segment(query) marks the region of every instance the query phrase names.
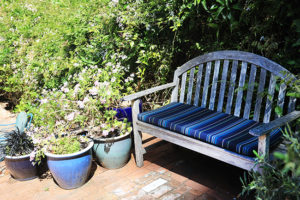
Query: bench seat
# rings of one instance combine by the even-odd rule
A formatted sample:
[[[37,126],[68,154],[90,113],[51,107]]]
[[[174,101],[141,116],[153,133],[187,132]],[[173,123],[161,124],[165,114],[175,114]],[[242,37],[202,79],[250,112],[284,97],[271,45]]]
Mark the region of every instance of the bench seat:
[[[138,120],[148,123],[176,132],[173,134],[179,133],[220,147],[246,156],[253,157],[254,155],[253,150],[258,150],[258,137],[249,134],[249,130],[261,124],[260,122],[252,121],[254,120],[245,119],[228,114],[211,110],[204,108],[182,103],[174,102],[160,108],[138,114]],[[271,149],[277,146],[281,141],[282,132],[280,128],[277,128],[270,133],[270,147]]]

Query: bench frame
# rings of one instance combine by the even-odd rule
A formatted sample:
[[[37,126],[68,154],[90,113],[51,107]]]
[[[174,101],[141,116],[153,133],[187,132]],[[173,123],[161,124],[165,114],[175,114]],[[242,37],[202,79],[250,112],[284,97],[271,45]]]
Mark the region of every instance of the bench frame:
[[[210,73],[212,62],[215,63],[212,87],[211,91],[216,91],[217,87],[217,82],[215,76],[217,79],[220,66],[220,60],[224,61],[222,77],[226,79],[228,67],[228,62],[232,62],[232,69],[237,68],[240,61],[241,63],[241,74],[239,82],[239,87],[243,87],[245,80],[247,67],[247,63],[251,64],[251,69],[247,94],[247,98],[243,118],[249,119],[253,89],[250,83],[254,82],[257,66],[261,68],[259,87],[264,86],[267,71],[271,73],[270,82],[268,90],[269,94],[271,93],[271,98],[268,99],[262,125],[250,130],[249,133],[258,137],[258,154],[265,156],[267,160],[269,157],[269,132],[300,117],[300,111],[295,111],[296,98],[289,98],[288,109],[288,114],[282,117],[276,116],[276,119],[270,122],[272,100],[275,88],[275,76],[284,79],[295,80],[295,76],[278,64],[261,56],[247,52],[237,51],[217,51],[197,57],[189,61],[180,67],[175,71],[173,82],[129,95],[124,97],[123,100],[132,101],[132,115],[136,164],[139,168],[143,166],[143,154],[147,152],[142,146],[142,132],[144,132],[167,141],[186,148],[211,157],[243,169],[248,170],[261,171],[255,163],[255,158],[242,155],[184,135],[147,123],[138,120],[140,98],[152,93],[169,88],[173,88],[171,98],[171,102],[179,102],[184,102],[185,95],[187,94],[187,103],[191,105],[194,73],[196,65],[201,72],[197,74],[197,79],[194,105],[198,107],[202,71],[204,62],[206,64],[206,68],[202,101],[201,102],[201,107],[209,106],[208,108],[214,110],[216,92],[211,92],[209,105],[207,105],[207,95]],[[278,98],[278,106],[283,107],[283,103],[285,96],[286,86],[283,82],[280,86]],[[238,91],[234,112],[234,116],[240,116],[241,105],[241,101],[243,93]],[[231,110],[234,86],[229,85],[229,93],[226,108],[226,112],[230,114]],[[261,98],[257,97],[256,102],[253,120],[259,121]],[[223,107],[224,93],[220,92],[217,110],[221,111],[225,110]],[[187,92],[185,91],[187,74],[190,69],[190,78]],[[236,71],[232,70],[230,79],[235,81]],[[220,91],[225,90],[225,84],[221,83],[221,87]],[[179,97],[179,87],[180,77],[181,75],[181,88]]]

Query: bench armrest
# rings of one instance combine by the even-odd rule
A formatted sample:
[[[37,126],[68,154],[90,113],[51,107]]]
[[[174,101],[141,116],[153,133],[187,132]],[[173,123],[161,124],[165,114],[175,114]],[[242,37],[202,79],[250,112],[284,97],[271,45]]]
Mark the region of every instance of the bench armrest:
[[[147,95],[158,91],[172,87],[175,87],[176,85],[177,84],[173,82],[171,83],[166,84],[159,86],[155,87],[142,91],[126,96],[122,98],[122,100],[127,101],[131,101]]]
[[[268,123],[263,124],[256,127],[252,129],[250,129],[249,133],[254,136],[261,136],[269,132],[274,129],[282,126],[289,122],[290,122],[300,117],[300,111],[294,111],[282,117],[276,119]]]

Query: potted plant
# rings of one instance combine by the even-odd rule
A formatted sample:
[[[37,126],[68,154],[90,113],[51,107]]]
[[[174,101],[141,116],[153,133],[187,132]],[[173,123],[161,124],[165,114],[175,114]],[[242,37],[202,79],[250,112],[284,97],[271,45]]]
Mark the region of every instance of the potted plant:
[[[5,164],[7,168],[10,172],[13,178],[17,180],[24,181],[33,179],[37,177],[37,169],[33,162],[32,157],[32,153],[34,149],[34,145],[31,137],[24,132],[20,132],[18,128],[10,132],[5,134],[5,142],[1,143],[1,148],[2,152],[5,156]]]
[[[66,129],[67,125],[66,122],[60,122],[60,124],[54,127],[35,127],[36,130],[33,132],[38,132],[38,134],[32,134],[33,139],[36,147],[34,153],[35,158],[35,162],[40,162],[44,156],[46,158],[48,167],[54,179],[59,186],[64,189],[72,189],[77,188],[81,186],[86,182],[89,177],[92,163],[92,151],[93,141],[89,139],[85,136],[72,133],[69,129]],[[48,130],[51,129],[51,132]]]
[[[94,144],[93,149],[96,157],[99,163],[104,167],[110,169],[115,169],[123,167],[128,161],[130,157],[130,152],[132,143],[131,132],[132,130],[131,123],[128,123],[126,118],[122,121],[118,120],[115,115],[116,111],[110,110],[105,113],[107,117],[96,131],[90,131],[89,136],[94,139]]]

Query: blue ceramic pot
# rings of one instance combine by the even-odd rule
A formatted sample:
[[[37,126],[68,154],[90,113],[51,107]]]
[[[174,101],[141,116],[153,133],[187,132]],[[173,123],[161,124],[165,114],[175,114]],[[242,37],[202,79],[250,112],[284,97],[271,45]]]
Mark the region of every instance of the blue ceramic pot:
[[[125,108],[113,108],[113,111],[114,109],[117,113],[116,114],[117,119],[120,120],[124,120],[124,118],[127,118],[127,122],[132,122],[132,109],[131,107],[127,107]],[[142,101],[140,101],[139,108],[140,112],[142,112]]]
[[[96,157],[100,164],[104,167],[110,169],[115,169],[123,167],[128,161],[130,157],[130,153],[132,142],[131,135],[129,132],[128,134],[112,138],[102,138],[94,139],[94,144],[93,149]]]
[[[28,154],[29,155],[19,156],[5,156],[5,163],[6,167],[10,172],[13,178],[17,180],[24,181],[33,179],[37,177],[37,169],[35,165],[34,167],[30,161],[30,155]]]
[[[92,149],[94,142],[91,140],[87,148],[76,153],[71,154],[59,155],[48,153],[48,152],[44,154],[47,156],[47,161],[48,167],[55,180],[60,187],[64,189],[72,189],[77,188],[83,185],[87,180],[89,176],[92,163]]]

